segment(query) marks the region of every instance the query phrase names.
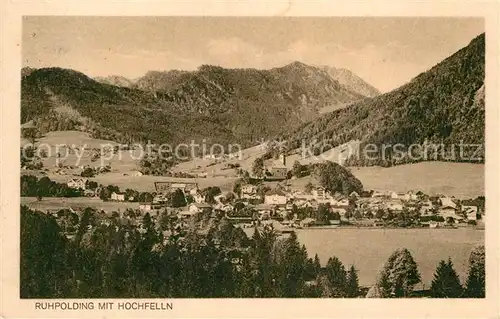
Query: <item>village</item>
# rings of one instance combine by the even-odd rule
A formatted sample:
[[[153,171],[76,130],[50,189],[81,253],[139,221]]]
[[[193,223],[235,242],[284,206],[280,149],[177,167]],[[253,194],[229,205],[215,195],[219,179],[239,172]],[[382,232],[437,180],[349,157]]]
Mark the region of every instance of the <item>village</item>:
[[[353,192],[347,196],[338,193],[330,194],[324,187],[308,185],[305,191],[291,190],[279,183],[273,190],[258,184],[238,184],[235,188],[235,192],[221,192],[218,187],[200,189],[197,183],[155,182],[156,191],[140,198],[149,200],[138,202],[130,192],[113,191],[105,201],[113,203],[130,203],[129,208],[98,212],[103,216],[102,223],[111,224],[111,219],[116,218],[122,223],[136,226],[141,230],[146,214],[159,227],[165,218],[174,222],[178,230],[193,225],[192,221],[203,221],[199,227],[224,219],[237,227],[250,228],[272,227],[277,233],[285,234],[301,228],[317,229],[344,227],[433,228],[480,227],[484,213],[484,204],[475,200],[459,200],[442,195],[430,196],[421,192],[369,191]],[[75,178],[67,182],[67,187],[84,191],[85,196],[96,197],[97,191],[88,189],[89,181],[85,178]],[[66,219],[60,211],[67,209],[68,213],[80,215],[88,208],[83,205],[69,205],[50,211],[56,217]]]

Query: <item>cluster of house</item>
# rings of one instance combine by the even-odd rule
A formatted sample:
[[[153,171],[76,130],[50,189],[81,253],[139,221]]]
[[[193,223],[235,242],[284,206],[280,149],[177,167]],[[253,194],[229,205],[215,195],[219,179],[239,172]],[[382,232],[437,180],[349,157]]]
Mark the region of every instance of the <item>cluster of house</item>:
[[[233,217],[238,220],[270,220],[277,216],[281,220],[287,220],[294,208],[301,209],[308,208],[313,211],[317,210],[320,204],[325,204],[330,212],[338,214],[342,220],[351,218],[354,212],[359,212],[358,216],[373,219],[378,211],[388,212],[398,214],[404,211],[416,213],[420,216],[442,216],[444,220],[452,220],[457,223],[466,221],[475,220],[480,213],[477,206],[469,205],[461,205],[456,199],[445,196],[438,196],[430,197],[420,192],[416,193],[411,191],[403,193],[388,191],[364,191],[360,193],[353,192],[348,196],[340,194],[331,194],[322,187],[315,187],[308,193],[300,191],[282,190],[277,189],[269,191],[263,195],[258,192],[258,186],[251,184],[245,184],[241,186],[241,192],[238,201],[227,202],[225,194],[220,194],[214,197],[214,203],[206,203],[205,198],[201,193],[197,183],[191,182],[155,182],[156,194],[151,202],[139,203],[139,209],[144,212],[158,213],[169,206],[169,194],[173,191],[179,189],[186,195],[190,195],[194,201],[187,206],[177,210],[180,217],[191,217],[203,211],[218,212],[224,213],[231,219],[237,202],[251,209],[253,216],[239,217]],[[68,182],[69,187],[85,189],[87,180],[83,178],[76,178]],[[130,200],[125,193],[113,192],[110,199],[114,201],[125,201]],[[310,217],[300,221],[301,226],[306,226],[314,224],[315,220]],[[256,202],[261,204],[251,204]],[[296,220],[297,216],[292,217]]]
[[[422,193],[416,193],[411,191],[404,193],[399,193],[391,191],[385,192],[374,191],[369,198],[361,198],[356,203],[356,207],[364,211],[376,211],[381,209],[395,213],[401,213],[405,209],[410,212],[417,211],[420,216],[425,216],[438,215],[445,219],[452,218],[457,222],[468,220],[476,220],[479,212],[477,206],[467,205],[459,205],[457,199],[443,195],[435,196],[428,196]]]

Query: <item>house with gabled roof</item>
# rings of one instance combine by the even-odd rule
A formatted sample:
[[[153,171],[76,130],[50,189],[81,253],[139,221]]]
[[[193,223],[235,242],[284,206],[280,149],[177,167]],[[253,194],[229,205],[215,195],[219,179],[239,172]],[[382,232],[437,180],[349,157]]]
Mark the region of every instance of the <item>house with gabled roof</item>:
[[[74,189],[81,189],[85,190],[86,188],[87,179],[85,178],[74,178],[67,182],[67,186]]]

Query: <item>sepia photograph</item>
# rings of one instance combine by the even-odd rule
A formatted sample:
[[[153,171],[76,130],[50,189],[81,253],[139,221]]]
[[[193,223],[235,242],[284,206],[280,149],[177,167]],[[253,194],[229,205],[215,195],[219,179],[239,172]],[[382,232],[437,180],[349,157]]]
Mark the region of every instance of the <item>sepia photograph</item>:
[[[23,61],[21,89],[21,298],[141,298],[164,297],[203,298],[422,298],[485,298],[485,273],[484,224],[485,50],[484,20],[476,18],[305,18],[127,17],[29,17],[23,19]]]
[[[7,166],[2,168],[2,201],[19,230],[4,237],[16,236],[14,284],[8,293],[39,315],[60,311],[67,316],[81,311],[135,311],[167,315],[185,299],[232,300],[256,300],[299,300],[392,299],[417,300],[441,299],[441,307],[449,307],[453,299],[485,301],[498,293],[497,271],[487,265],[499,257],[485,239],[498,229],[490,214],[492,173],[485,166],[494,149],[486,148],[487,123],[496,126],[487,92],[499,80],[486,53],[491,41],[485,16],[335,16],[41,15],[20,15],[18,82],[9,85],[17,87],[18,109],[13,105],[8,112],[18,112],[13,138],[20,152],[9,175],[19,184],[18,193],[7,193]],[[2,122],[8,121],[5,107]]]

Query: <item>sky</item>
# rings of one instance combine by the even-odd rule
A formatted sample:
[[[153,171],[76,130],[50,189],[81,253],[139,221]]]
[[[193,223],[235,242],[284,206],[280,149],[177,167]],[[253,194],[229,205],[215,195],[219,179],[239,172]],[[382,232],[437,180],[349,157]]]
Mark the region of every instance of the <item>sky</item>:
[[[320,66],[330,66],[349,69],[382,92],[387,92],[402,85],[468,44],[472,39],[484,31],[484,21],[480,18],[395,18],[373,17],[115,17],[25,16],[23,22],[23,67],[45,67],[54,66],[78,70],[92,77],[98,76],[119,75],[132,79],[140,77],[150,70],[194,70],[204,63],[233,68],[251,68],[264,69],[283,66],[294,61]]]

